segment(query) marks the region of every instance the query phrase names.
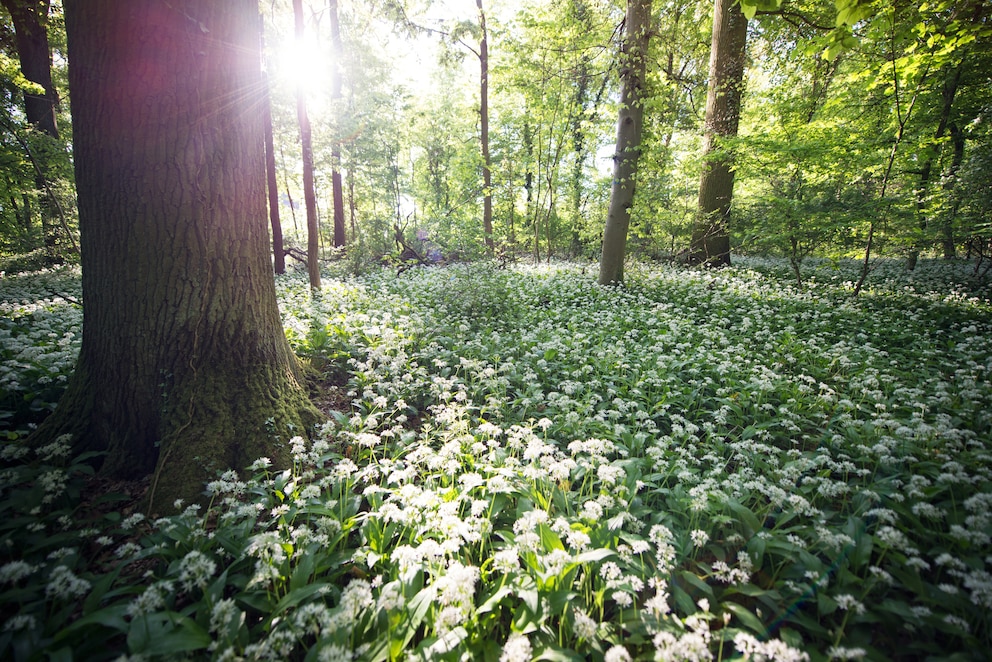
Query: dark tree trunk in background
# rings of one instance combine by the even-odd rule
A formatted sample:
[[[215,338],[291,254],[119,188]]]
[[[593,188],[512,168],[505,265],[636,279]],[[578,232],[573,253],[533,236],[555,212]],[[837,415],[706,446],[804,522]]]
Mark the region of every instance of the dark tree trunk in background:
[[[733,157],[719,143],[721,139],[736,137],[739,123],[746,45],[747,21],[737,0],[715,0],[708,89],[704,129],[703,154],[703,166],[698,197],[698,207],[691,242],[690,254],[693,261],[713,266],[730,266],[729,220],[734,184]]]
[[[537,221],[533,209],[533,182],[534,160],[533,138],[530,125],[525,116],[522,132],[522,135],[526,157],[524,184],[526,198],[525,199],[525,223],[532,221],[536,225]],[[535,241],[534,246],[534,251],[535,261],[540,261],[539,246]]]
[[[492,188],[491,165],[489,138],[489,121],[488,98],[489,74],[488,35],[485,13],[482,0],[476,0],[478,10],[481,36],[478,56],[480,61],[480,138],[482,155],[483,183],[483,226],[486,247],[491,253],[495,245],[493,236],[492,211]]]
[[[47,26],[51,0],[0,0],[0,4],[9,12],[14,26],[16,47],[21,71],[25,78],[43,89],[41,94],[24,92],[25,117],[34,128],[54,141],[60,138],[56,120],[56,107],[58,100],[51,74],[51,55]],[[56,219],[59,209],[48,182],[49,164],[53,156],[51,146],[38,149],[33,147],[31,157],[37,168],[35,178],[40,197],[40,207],[43,239],[50,258],[57,257],[58,233]]]
[[[59,138],[55,109],[57,97],[51,75],[51,56],[47,28],[50,0],[0,0],[11,16],[15,31],[15,39],[21,70],[25,78],[43,88],[44,94],[24,93],[25,114],[29,123],[40,131],[53,138]]]
[[[152,473],[148,507],[152,512],[170,509],[175,498],[198,499],[206,481],[225,468],[242,468],[262,455],[286,467],[291,423],[301,433],[314,414],[281,325],[271,271],[266,213],[257,0],[66,0],[65,7],[69,52],[75,162],[81,232],[82,284],[85,303],[82,347],[75,373],[57,409],[34,435],[37,442],[69,432],[77,449],[107,451],[101,470],[110,477],[135,479]]]
[[[941,110],[934,136],[935,153],[931,153],[924,162],[920,172],[919,186],[916,193],[916,201],[920,238],[911,247],[907,262],[907,268],[911,270],[915,269],[921,249],[921,243],[925,242],[928,228],[930,223],[928,205],[930,187],[935,161],[939,161],[939,155],[942,147],[940,143],[949,127],[954,100],[958,89],[964,64],[961,63],[949,72],[943,83],[941,93]]]
[[[598,283],[602,285],[621,283],[623,279],[623,266],[631,208],[633,204],[644,114],[643,100],[651,16],[651,0],[628,0],[624,40],[621,46],[620,66],[622,85],[612,186],[607,220],[605,225]]]
[[[342,159],[340,139],[336,139],[332,147],[332,185],[333,207],[333,243],[335,247],[341,247],[346,245],[343,187],[341,171],[342,167]],[[332,59],[331,85],[332,89],[331,97],[337,109],[342,98],[342,80],[340,64],[343,52],[338,11],[338,0],[329,0],[329,11],[331,31]]]
[[[263,124],[265,148],[266,186],[272,235],[273,269],[276,274],[285,274],[285,252],[281,227],[276,163],[274,149],[274,141],[268,80],[266,76],[263,80]]]
[[[955,124],[951,124],[949,129],[953,148],[952,162],[945,178],[944,189],[951,198],[951,206],[941,225],[941,241],[944,259],[954,259],[956,255],[956,242],[954,222],[960,206],[961,196],[953,193],[958,181],[959,171],[964,159],[966,139],[965,132]]]
[[[304,201],[306,213],[308,242],[307,259],[310,286],[312,290],[320,290],[321,284],[319,257],[319,234],[314,177],[314,161],[312,145],[312,132],[307,110],[305,90],[301,81],[296,90],[297,102],[297,112],[302,150]],[[295,37],[301,44],[304,38],[304,18],[302,0],[293,0],[295,27]]]

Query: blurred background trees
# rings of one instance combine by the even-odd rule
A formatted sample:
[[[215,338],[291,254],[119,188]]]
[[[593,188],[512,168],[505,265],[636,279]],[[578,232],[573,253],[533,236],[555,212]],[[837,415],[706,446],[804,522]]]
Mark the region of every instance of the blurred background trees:
[[[439,0],[384,0],[368,3],[301,0],[306,39],[296,43],[291,0],[263,2],[264,62],[270,84],[277,197],[289,268],[304,266],[307,238],[302,154],[295,91],[304,90],[311,125],[318,252],[324,261],[347,255],[349,268],[360,269],[398,254],[396,231],[430,259],[468,259],[485,255],[490,237],[496,252],[534,259],[599,257],[609,201],[621,80],[618,53],[627,6],[618,0],[492,0],[483,6]],[[731,252],[786,256],[801,282],[803,260],[811,256],[862,258],[879,255],[903,257],[911,268],[918,256],[983,258],[990,253],[992,53],[987,3],[976,0],[912,3],[834,2],[762,0],[741,5],[748,18],[738,133],[715,140],[716,156],[732,156],[733,195],[722,217]],[[45,263],[74,259],[76,232],[61,3],[57,0],[3,0],[0,15],[0,102],[5,106],[0,142],[0,252]],[[714,3],[706,0],[654,0],[645,88],[643,135],[626,253],[650,257],[688,255],[698,209]],[[487,150],[479,149],[483,126],[480,67],[483,13],[485,18]],[[491,236],[486,232],[487,198],[491,199]]]

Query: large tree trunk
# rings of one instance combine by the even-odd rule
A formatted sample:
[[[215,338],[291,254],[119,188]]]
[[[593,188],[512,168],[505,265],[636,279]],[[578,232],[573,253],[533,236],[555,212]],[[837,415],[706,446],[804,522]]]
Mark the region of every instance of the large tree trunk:
[[[625,31],[620,60],[622,85],[612,188],[604,234],[598,283],[605,285],[622,282],[625,251],[631,208],[633,204],[643,122],[643,99],[646,69],[646,61],[650,32],[651,0],[628,0]]]
[[[333,208],[333,243],[335,247],[345,246],[346,242],[342,177],[341,173],[342,159],[340,140],[336,139],[332,147],[332,186]],[[338,11],[338,0],[329,0],[329,10],[332,48],[331,97],[335,104],[339,104],[342,98],[342,80],[340,64],[343,52]]]
[[[708,89],[704,129],[703,154],[703,166],[698,197],[698,207],[692,236],[690,253],[693,261],[713,266],[730,266],[729,218],[734,184],[733,157],[718,143],[721,139],[732,138],[737,135],[740,114],[747,31],[747,19],[743,14],[738,0],[715,0]]]
[[[306,104],[306,93],[301,81],[296,90],[298,119],[302,150],[304,200],[306,212],[308,244],[307,255],[309,282],[312,290],[320,290],[321,280],[319,262],[319,234],[314,177],[314,161],[312,145],[312,132]],[[302,0],[293,0],[295,27],[295,38],[302,44],[304,37],[304,18]]]
[[[482,0],[476,0],[479,17],[481,36],[479,51],[480,70],[480,139],[482,156],[483,182],[483,225],[486,248],[492,253],[495,245],[493,236],[492,211],[492,184],[489,133],[488,89],[489,81],[488,35],[485,14]]]
[[[281,326],[268,254],[265,202],[265,184],[257,5],[256,0],[127,0],[67,0],[65,7],[69,52],[75,162],[79,207],[84,307],[83,339],[77,369],[58,408],[35,434],[38,441],[65,433],[74,434],[76,449],[107,451],[101,470],[110,477],[136,478],[153,473],[147,508],[152,511],[170,508],[174,498],[198,499],[205,481],[224,468],[242,468],[261,455],[287,466],[290,423],[301,433],[314,414]]]

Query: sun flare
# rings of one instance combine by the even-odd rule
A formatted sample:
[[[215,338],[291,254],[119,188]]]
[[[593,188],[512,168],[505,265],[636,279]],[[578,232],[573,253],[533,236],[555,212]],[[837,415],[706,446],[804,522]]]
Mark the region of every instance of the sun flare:
[[[290,35],[279,43],[272,54],[270,74],[273,78],[273,83],[287,92],[293,94],[302,89],[306,96],[308,107],[312,113],[322,112],[329,105],[331,94],[332,67],[333,63],[329,45],[323,44],[313,35],[305,36],[301,41]]]

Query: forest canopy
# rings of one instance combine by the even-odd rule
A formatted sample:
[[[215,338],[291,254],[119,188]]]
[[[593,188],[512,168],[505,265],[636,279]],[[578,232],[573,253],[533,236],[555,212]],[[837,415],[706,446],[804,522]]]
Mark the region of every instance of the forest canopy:
[[[626,6],[596,1],[396,2],[371,3],[301,2],[298,37],[292,3],[287,0],[262,6],[263,62],[270,88],[274,171],[270,181],[290,263],[297,264],[307,248],[309,215],[314,215],[314,239],[324,259],[344,246],[357,266],[399,252],[396,229],[420,257],[475,257],[489,252],[597,259],[609,202],[622,69],[619,53]],[[988,11],[984,2],[912,3],[743,2],[747,31],[738,131],[718,140],[718,153],[732,157],[734,180],[726,227],[733,253],[779,255],[792,260],[798,279],[806,256],[862,258],[876,254],[915,260],[918,255],[976,258],[988,254],[990,192]],[[61,4],[6,0],[2,21],[4,113],[0,191],[0,249],[8,256],[33,253],[42,261],[73,259],[76,234]],[[697,217],[713,8],[709,1],[653,2],[643,104],[645,118],[627,248],[633,255],[656,257],[687,254]],[[20,70],[16,23],[26,21],[18,5],[33,6],[48,36],[50,82]],[[303,91],[312,139],[313,209],[307,212],[297,103]],[[54,103],[53,122],[43,125],[25,112],[25,101],[41,97]],[[480,116],[480,64],[485,44],[486,112]]]

